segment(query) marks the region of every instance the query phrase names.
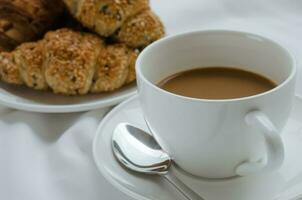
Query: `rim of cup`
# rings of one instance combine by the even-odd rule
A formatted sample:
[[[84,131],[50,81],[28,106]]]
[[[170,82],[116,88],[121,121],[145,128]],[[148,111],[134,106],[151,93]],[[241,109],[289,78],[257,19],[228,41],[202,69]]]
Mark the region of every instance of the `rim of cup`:
[[[228,30],[217,29],[215,30],[202,30],[190,31],[173,35],[167,36],[156,41],[150,45],[145,48],[140,54],[136,62],[136,72],[139,77],[147,84],[153,88],[159,91],[168,95],[171,95],[177,98],[180,98],[184,100],[196,101],[205,102],[228,102],[241,101],[248,100],[260,97],[277,91],[286,85],[290,81],[295,77],[297,69],[297,64],[296,60],[291,51],[286,48],[278,42],[272,39],[256,34],[242,31]],[[151,49],[156,47],[160,45],[165,42],[187,36],[191,35],[202,34],[209,34],[211,33],[233,34],[244,35],[248,35],[252,37],[261,39],[273,44],[282,50],[290,59],[292,64],[291,71],[289,75],[283,82],[272,89],[265,92],[250,96],[237,98],[227,99],[206,99],[189,97],[180,95],[164,90],[148,80],[143,74],[142,70],[141,70],[144,57],[148,54]]]

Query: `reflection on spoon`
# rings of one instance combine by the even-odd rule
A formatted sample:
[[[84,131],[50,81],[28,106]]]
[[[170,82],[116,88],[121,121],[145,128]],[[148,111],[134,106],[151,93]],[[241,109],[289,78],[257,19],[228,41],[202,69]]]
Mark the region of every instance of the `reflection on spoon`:
[[[205,200],[196,193],[169,172],[169,168],[172,164],[172,160],[168,154],[162,150],[162,149],[156,141],[151,134],[146,133],[146,132],[131,125],[126,123],[120,123],[115,129],[113,133],[112,140],[112,148],[115,156],[119,162],[127,168],[133,171],[148,174],[153,174],[162,175],[170,183],[188,200]]]

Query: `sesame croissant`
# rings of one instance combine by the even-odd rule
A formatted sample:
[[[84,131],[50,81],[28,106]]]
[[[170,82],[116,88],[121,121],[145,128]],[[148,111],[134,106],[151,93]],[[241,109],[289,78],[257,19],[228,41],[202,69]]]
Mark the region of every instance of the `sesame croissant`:
[[[72,15],[77,19],[86,27],[104,37],[108,37],[111,36],[119,42],[122,42],[133,48],[137,48],[145,46],[160,38],[164,35],[164,27],[160,20],[150,9],[148,0],[64,0],[66,6]]]
[[[24,84],[28,87],[38,90],[51,90],[55,93],[70,95],[83,95],[89,93],[97,93],[116,90],[126,84],[131,82],[135,79],[134,64],[138,54],[137,50],[131,49],[122,44],[116,44],[106,45],[103,39],[93,34],[74,31],[70,29],[65,28],[54,31],[48,32],[42,40],[36,42],[24,43],[11,52],[0,52],[0,77],[3,82],[18,85]]]

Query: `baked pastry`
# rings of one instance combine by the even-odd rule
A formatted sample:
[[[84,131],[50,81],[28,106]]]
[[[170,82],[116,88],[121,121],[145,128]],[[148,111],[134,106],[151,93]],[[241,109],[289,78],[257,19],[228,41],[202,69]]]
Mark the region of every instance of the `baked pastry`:
[[[64,0],[65,3],[70,12],[85,26],[101,35],[106,37],[112,35],[116,30],[122,26],[122,25],[128,18],[149,7],[148,0]]]
[[[23,42],[34,40],[43,35],[49,28],[53,26],[57,18],[63,13],[64,9],[64,3],[60,0],[0,0],[0,48],[7,51],[11,50]]]
[[[18,68],[14,60],[13,54],[6,52],[1,52],[0,55],[0,74],[1,80],[10,84],[20,85],[23,84],[23,81]]]
[[[19,46],[14,53],[14,59],[17,66],[19,70],[20,75],[25,84],[29,87],[40,90],[47,89],[48,85],[47,84],[44,76],[43,59],[43,45],[44,45],[42,41],[37,41],[39,42],[35,42],[25,43]]]
[[[130,50],[129,55],[129,70],[128,75],[126,79],[126,83],[128,83],[133,82],[136,78],[135,64],[138,56],[139,54],[139,50],[137,49],[133,49],[135,50]]]
[[[116,34],[115,38],[116,37],[118,41],[126,44],[129,46],[134,48],[147,46],[149,44],[159,39],[164,36],[164,30],[163,25],[158,17],[150,10],[146,10],[146,11],[140,13],[134,17],[129,19],[124,23]]]
[[[1,51],[5,51],[13,49],[14,47],[18,45],[18,40],[16,39],[21,37],[20,36],[17,31],[16,33],[11,32],[17,29],[12,29],[13,24],[4,19],[0,19],[0,47]],[[14,37],[11,36],[14,35]]]
[[[149,0],[64,0],[65,3],[71,14],[77,19],[86,27],[102,36],[107,37],[115,35],[117,40],[124,43],[132,48],[143,47],[160,38],[164,35],[164,29],[160,19],[149,9]]]
[[[115,90],[132,81],[135,80],[134,65],[138,52],[129,48],[125,45],[119,44],[106,45],[102,39],[94,34],[82,32],[74,31],[70,29],[65,28],[49,32],[45,35],[44,39],[36,42],[25,43],[21,45],[12,52],[0,52],[0,76],[2,81],[14,84],[24,84],[29,87],[34,89],[41,90],[51,89],[55,93],[70,95],[82,95],[90,92],[95,93],[111,91]]]
[[[0,77],[3,82],[19,85],[23,84],[37,90],[51,90],[55,93],[67,95],[83,95],[89,93],[96,93],[113,91],[135,80],[135,63],[140,49],[163,36],[164,32],[163,25],[158,17],[149,9],[149,0],[55,0],[51,1],[47,0],[0,0]],[[70,12],[82,25],[100,35],[89,33],[76,21],[66,15],[69,22],[64,24],[68,27],[72,26],[75,29],[65,28],[47,32],[42,40],[34,42],[22,42],[36,39],[52,25],[56,18],[62,14],[65,8],[63,1]],[[16,49],[10,52],[4,52],[12,49]]]
[[[116,89],[121,87],[126,81],[128,75],[129,69],[129,63],[128,48],[123,45],[111,45],[107,46],[105,50],[101,52],[97,60],[96,67],[96,72],[93,80],[93,84],[91,88],[91,92],[97,92],[112,91]]]
[[[60,30],[48,33],[45,37],[45,55],[44,59],[45,77],[48,84],[53,90],[55,93],[59,93],[71,95],[80,94],[85,94],[89,91],[95,71],[95,66],[97,58],[103,46],[103,41],[99,38],[90,34],[72,31],[68,29],[60,29]]]

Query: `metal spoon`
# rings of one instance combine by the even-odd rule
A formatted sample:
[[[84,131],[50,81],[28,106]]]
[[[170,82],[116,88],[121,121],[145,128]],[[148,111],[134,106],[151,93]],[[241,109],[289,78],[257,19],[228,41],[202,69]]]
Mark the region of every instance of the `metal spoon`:
[[[170,173],[168,173],[169,168],[172,164],[172,160],[168,154],[163,151],[152,135],[147,133],[144,131],[129,124],[125,123],[120,123],[115,129],[113,133],[112,140],[112,146],[114,154],[118,161],[124,165],[127,168],[134,171],[147,174],[153,174],[162,175],[171,184],[188,200],[205,200],[187,186],[185,184]]]

